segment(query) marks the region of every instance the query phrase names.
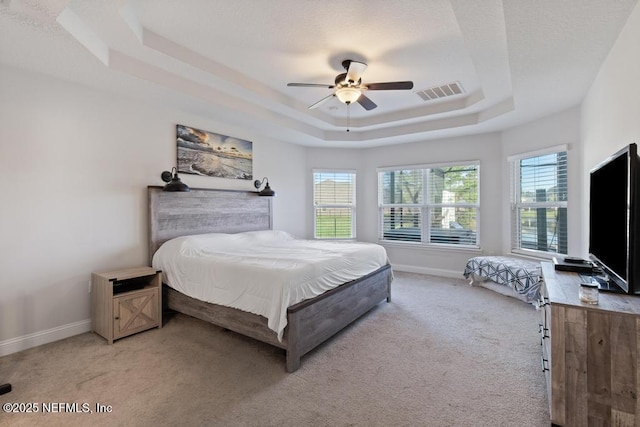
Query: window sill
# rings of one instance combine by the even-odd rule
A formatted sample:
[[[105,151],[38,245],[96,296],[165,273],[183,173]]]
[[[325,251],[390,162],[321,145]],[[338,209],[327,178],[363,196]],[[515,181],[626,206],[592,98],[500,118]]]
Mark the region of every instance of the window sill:
[[[458,252],[481,253],[482,249],[478,246],[449,245],[443,245],[426,244],[419,242],[407,242],[383,240],[378,240],[378,244],[379,244],[385,247],[391,247],[407,249],[414,249],[427,251],[450,252]]]

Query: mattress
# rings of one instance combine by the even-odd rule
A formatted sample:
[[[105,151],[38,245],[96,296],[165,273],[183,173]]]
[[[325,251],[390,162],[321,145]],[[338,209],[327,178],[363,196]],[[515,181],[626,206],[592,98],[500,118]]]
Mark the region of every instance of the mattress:
[[[164,283],[185,295],[207,302],[234,308],[263,316],[268,319],[268,327],[274,331],[281,341],[287,322],[287,307],[319,295],[342,284],[366,275],[387,264],[387,254],[382,246],[371,243],[344,241],[328,241],[299,239],[286,232],[270,230],[231,234],[216,233],[177,237],[164,243],[154,254],[152,262],[153,267],[162,271]]]

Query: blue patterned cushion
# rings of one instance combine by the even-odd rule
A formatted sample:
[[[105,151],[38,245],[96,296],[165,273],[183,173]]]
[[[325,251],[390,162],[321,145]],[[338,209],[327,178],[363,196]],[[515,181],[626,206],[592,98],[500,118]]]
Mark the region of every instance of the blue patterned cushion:
[[[538,299],[541,276],[541,267],[539,262],[524,260],[511,257],[499,256],[489,256],[485,257],[476,257],[469,259],[464,271],[464,277],[468,279],[471,275],[480,280],[490,280],[502,285],[508,286],[517,293],[525,296],[528,302],[535,303]]]

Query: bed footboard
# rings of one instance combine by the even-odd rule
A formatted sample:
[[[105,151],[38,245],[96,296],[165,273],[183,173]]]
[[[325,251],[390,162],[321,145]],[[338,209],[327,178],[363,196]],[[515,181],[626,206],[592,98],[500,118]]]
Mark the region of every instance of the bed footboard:
[[[189,297],[165,285],[164,290],[164,305],[170,309],[208,322],[286,350],[286,372],[295,372],[300,366],[301,357],[340,331],[384,300],[390,301],[391,293],[392,270],[389,264],[372,273],[328,291],[315,298],[303,301],[287,309],[288,322],[283,340],[279,341],[275,332],[268,328],[267,319],[261,316],[235,309],[205,302]]]
[[[286,370],[291,373],[299,368],[301,357],[363,315],[385,299],[390,302],[390,286],[392,279],[391,269],[390,265],[386,265],[377,271],[327,292],[316,298],[289,307],[288,312]]]

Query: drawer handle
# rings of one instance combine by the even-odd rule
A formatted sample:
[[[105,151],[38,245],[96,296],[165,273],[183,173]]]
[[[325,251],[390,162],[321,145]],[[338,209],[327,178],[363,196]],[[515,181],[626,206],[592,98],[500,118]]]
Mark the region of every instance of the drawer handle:
[[[548,333],[549,329],[547,328],[542,327],[542,325],[541,324],[541,329],[539,331],[540,335],[541,333],[542,339],[550,338],[549,337]]]
[[[543,339],[545,338],[549,338],[549,337],[548,333],[549,329],[544,327],[542,323],[540,323],[538,324],[539,328],[538,331],[541,335]]]
[[[545,359],[542,355],[541,358],[542,372],[544,372],[549,371],[548,364],[548,359]]]

